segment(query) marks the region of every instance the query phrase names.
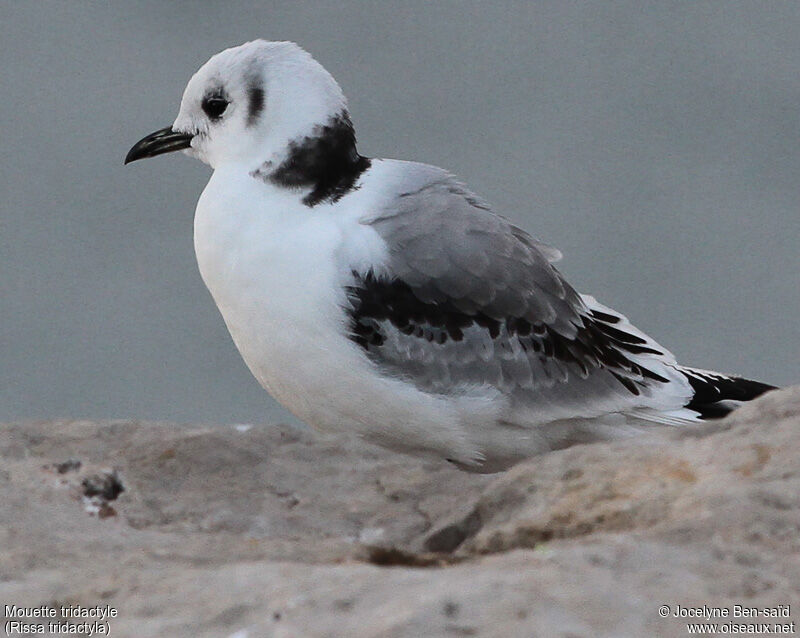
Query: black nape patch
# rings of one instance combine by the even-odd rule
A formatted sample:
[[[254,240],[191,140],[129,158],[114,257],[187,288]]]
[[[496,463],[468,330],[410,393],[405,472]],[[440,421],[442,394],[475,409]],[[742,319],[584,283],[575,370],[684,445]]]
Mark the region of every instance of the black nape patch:
[[[345,110],[326,125],[316,127],[312,135],[290,144],[288,158],[269,175],[269,180],[273,183],[290,188],[311,187],[311,192],[303,198],[303,203],[311,207],[323,202],[336,202],[349,192],[356,188],[356,182],[360,175],[370,167],[371,161],[357,153],[355,133],[348,114]]]
[[[250,84],[247,91],[248,97],[248,105],[247,126],[249,127],[254,125],[257,121],[264,108],[265,100],[264,90],[257,84]]]
[[[369,353],[379,353],[387,338],[386,321],[403,333],[438,345],[465,340],[465,329],[478,327],[486,331],[491,339],[516,339],[528,356],[556,360],[576,366],[585,374],[597,368],[607,369],[631,394],[638,395],[646,380],[667,383],[668,379],[631,360],[628,355],[645,353],[659,355],[664,353],[647,346],[644,340],[607,324],[620,321],[617,317],[600,313],[601,317],[584,317],[584,325],[579,327],[574,338],[567,338],[546,324],[533,322],[521,317],[496,318],[480,312],[467,314],[449,300],[437,303],[422,301],[408,284],[398,279],[390,280],[377,278],[370,272],[365,277],[353,271],[356,283],[348,288],[350,328],[350,338]]]

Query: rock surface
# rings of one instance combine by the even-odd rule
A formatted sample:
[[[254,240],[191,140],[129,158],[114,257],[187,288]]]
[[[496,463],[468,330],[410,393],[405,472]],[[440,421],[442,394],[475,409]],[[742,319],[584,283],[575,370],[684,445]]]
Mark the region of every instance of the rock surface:
[[[659,606],[715,607],[791,605],[789,618],[723,618],[711,622],[798,622],[800,612],[800,387],[771,393],[720,422],[652,437],[576,447],[536,458],[497,475],[474,475],[374,448],[357,441],[272,426],[185,426],[124,421],[108,422],[65,421],[0,425],[0,606],[110,605],[119,612],[109,623],[112,636],[230,637],[295,636],[686,636],[688,619],[659,617]]]

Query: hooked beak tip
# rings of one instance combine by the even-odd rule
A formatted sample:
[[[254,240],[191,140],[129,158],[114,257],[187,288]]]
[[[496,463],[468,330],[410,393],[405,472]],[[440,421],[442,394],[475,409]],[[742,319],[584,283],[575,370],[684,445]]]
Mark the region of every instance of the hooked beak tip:
[[[126,165],[137,160],[155,156],[166,153],[189,148],[193,138],[192,134],[176,131],[170,126],[159,130],[141,139],[130,149],[125,158],[124,164]]]

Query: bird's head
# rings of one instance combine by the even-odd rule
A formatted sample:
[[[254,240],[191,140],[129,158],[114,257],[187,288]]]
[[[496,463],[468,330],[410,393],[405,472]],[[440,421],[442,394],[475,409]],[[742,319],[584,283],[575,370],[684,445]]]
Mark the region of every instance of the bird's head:
[[[346,101],[339,86],[331,75],[309,54],[293,42],[275,42],[256,40],[218,53],[202,66],[190,80],[184,92],[179,113],[173,124],[142,139],[133,146],[126,157],[125,163],[181,149],[215,168],[226,163],[242,163],[249,170],[267,162],[279,163],[291,141],[309,135],[314,129],[346,110]]]

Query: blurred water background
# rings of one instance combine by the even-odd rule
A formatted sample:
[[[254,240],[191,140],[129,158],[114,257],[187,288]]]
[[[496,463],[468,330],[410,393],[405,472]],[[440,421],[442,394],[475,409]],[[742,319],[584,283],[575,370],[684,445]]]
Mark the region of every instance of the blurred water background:
[[[141,2],[3,2],[0,6],[0,123],[0,420],[64,417],[130,417],[205,422],[285,421],[290,417],[251,379],[197,271],[192,246],[192,214],[210,170],[186,157],[170,156],[123,167],[122,160],[133,141],[172,122],[188,77],[213,53],[256,37],[297,40],[330,70],[348,94],[362,154],[424,161],[449,168],[509,218],[564,252],[561,268],[576,287],[624,313],[688,364],[742,374],[779,385],[797,382],[800,335],[800,143],[800,4],[785,2],[613,2],[253,2],[224,0],[187,3]]]

